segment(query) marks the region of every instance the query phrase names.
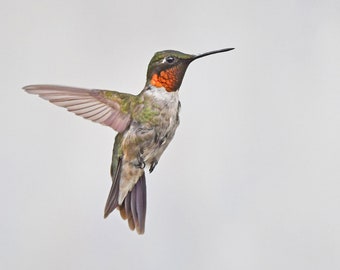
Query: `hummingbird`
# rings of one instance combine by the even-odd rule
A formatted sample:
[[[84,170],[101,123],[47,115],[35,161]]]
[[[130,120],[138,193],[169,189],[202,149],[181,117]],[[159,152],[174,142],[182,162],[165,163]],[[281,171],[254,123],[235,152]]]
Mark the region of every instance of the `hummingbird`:
[[[196,55],[188,54],[173,50],[167,50],[156,52],[149,63],[147,70],[146,82],[142,91],[136,95],[108,90],[88,89],[55,85],[29,85],[22,88],[27,92],[36,95],[58,106],[63,107],[79,116],[110,127],[117,132],[113,148],[112,161],[110,172],[112,180],[111,188],[105,205],[104,218],[108,217],[113,210],[118,209],[122,218],[127,221],[131,230],[136,230],[138,234],[143,234],[145,230],[146,208],[146,189],[145,170],[152,172],[158,163],[162,154],[173,138],[179,123],[179,112],[181,105],[179,98],[179,89],[188,66],[195,60],[210,55],[229,51],[235,48],[227,48]]]

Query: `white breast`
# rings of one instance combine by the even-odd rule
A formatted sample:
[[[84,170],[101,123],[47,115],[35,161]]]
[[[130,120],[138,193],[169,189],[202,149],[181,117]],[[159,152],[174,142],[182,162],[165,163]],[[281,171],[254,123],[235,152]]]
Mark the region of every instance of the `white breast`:
[[[166,91],[164,87],[159,88],[151,86],[148,91],[145,92],[146,95],[150,95],[151,96],[155,99],[161,102],[163,101],[164,102],[170,104],[177,104],[175,105],[177,106],[179,100],[179,98],[178,91],[170,92]],[[176,111],[177,109],[177,107],[176,107]]]

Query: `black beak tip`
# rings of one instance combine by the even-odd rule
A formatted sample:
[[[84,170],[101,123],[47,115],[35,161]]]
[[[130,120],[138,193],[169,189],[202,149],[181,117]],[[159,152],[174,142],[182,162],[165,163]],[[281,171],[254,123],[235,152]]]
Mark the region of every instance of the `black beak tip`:
[[[224,49],[218,50],[218,52],[225,52],[230,51],[236,49],[234,48],[226,48]]]
[[[194,56],[192,60],[193,60],[203,57],[214,54],[225,52],[230,51],[236,49],[234,48],[225,48],[223,49],[217,50],[208,52],[201,54],[197,54],[199,55]]]

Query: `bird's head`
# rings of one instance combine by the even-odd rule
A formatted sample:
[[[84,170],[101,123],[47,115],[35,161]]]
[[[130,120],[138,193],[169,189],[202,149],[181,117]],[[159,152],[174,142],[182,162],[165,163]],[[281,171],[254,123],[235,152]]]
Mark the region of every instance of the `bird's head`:
[[[150,62],[148,66],[147,76],[147,80],[146,85],[151,85],[158,88],[164,87],[166,91],[171,92],[177,91],[180,87],[186,70],[190,63],[195,60],[202,57],[213,54],[218,53],[224,52],[234,49],[232,48],[227,48],[196,55],[186,54],[178,51],[170,50],[166,50],[155,53]]]

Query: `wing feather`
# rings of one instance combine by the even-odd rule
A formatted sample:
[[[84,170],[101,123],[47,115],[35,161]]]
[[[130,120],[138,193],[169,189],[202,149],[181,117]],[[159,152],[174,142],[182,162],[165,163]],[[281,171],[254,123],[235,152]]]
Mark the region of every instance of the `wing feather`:
[[[58,106],[66,108],[67,110],[85,118],[110,127],[119,132],[123,132],[128,126],[131,120],[131,116],[129,111],[123,111],[121,108],[122,102],[127,102],[132,98],[137,96],[112,91],[102,90],[94,90],[79,88],[54,85],[30,85],[23,88],[25,91],[31,94],[35,94],[48,101]]]

